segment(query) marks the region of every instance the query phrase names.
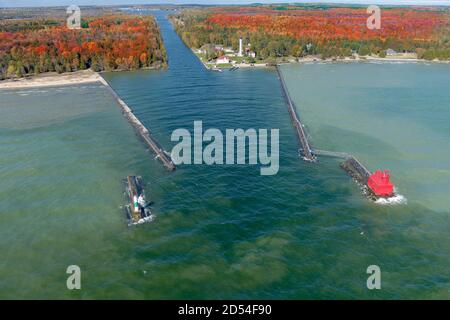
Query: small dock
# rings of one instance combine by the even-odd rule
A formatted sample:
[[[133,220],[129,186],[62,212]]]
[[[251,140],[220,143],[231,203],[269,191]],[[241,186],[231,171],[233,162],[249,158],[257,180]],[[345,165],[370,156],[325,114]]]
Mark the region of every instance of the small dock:
[[[316,158],[310,146],[304,127],[299,119],[296,112],[296,108],[294,103],[291,99],[286,85],[283,77],[277,64],[276,68],[281,85],[284,96],[287,103],[289,113],[295,129],[298,138],[301,146],[301,150],[304,160],[306,161],[315,162]]]
[[[119,105],[124,115],[135,129],[138,134],[144,141],[151,150],[155,153],[157,157],[169,171],[173,171],[177,168],[168,154],[156,141],[151,135],[149,131],[140,121],[134,114],[131,109],[118,95],[112,88],[107,81],[101,78],[101,82],[105,85],[115,98]]]

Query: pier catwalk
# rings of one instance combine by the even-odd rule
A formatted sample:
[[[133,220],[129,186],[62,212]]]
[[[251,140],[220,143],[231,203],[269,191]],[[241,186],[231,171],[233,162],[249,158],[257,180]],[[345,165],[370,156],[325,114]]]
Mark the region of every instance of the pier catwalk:
[[[312,162],[316,160],[314,153],[312,151],[309,143],[303,126],[297,115],[294,102],[291,99],[283,77],[277,65],[276,68],[281,85],[284,96],[286,100],[288,106],[288,110],[290,115],[300,143],[301,145],[301,150],[303,155],[303,159],[307,161],[311,161]]]

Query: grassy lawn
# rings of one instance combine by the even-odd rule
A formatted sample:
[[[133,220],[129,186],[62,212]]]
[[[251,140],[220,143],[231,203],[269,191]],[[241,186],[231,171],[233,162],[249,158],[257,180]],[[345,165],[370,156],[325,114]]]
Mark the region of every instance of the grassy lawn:
[[[246,58],[245,57],[241,57],[235,56],[236,57],[231,57],[232,60],[238,62],[236,63],[246,62]]]
[[[230,68],[234,66],[230,63],[224,63],[222,64],[217,64],[217,67],[220,68]]]
[[[194,52],[197,57],[202,61],[206,62],[207,61],[206,59],[206,55],[204,54],[202,54]]]

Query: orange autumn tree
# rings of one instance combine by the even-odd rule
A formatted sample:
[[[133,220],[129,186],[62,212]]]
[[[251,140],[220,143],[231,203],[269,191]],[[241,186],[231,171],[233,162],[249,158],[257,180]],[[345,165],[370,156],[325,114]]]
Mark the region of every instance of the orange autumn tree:
[[[366,25],[368,15],[365,8],[330,7],[325,5],[309,6],[276,6],[225,7],[201,10],[186,10],[172,19],[178,33],[187,45],[198,48],[207,44],[219,44],[237,49],[239,36],[249,43],[260,60],[288,56],[320,55],[324,58],[330,57],[349,56],[356,52],[362,55],[377,54],[383,56],[388,48],[401,52],[405,51],[418,53],[419,57],[430,58],[450,59],[450,37],[442,35],[449,30],[450,11],[442,8],[383,8],[382,13],[382,28],[378,30],[369,30]],[[425,53],[436,52],[438,56]]]
[[[76,30],[68,29],[62,21],[60,25],[43,26],[38,29],[34,23],[34,30],[26,30],[26,24],[18,30],[10,33],[5,25],[0,26],[0,79],[16,77],[53,71],[60,72],[68,72],[90,68],[95,71],[110,70],[126,70],[150,67],[161,67],[166,65],[166,54],[158,27],[154,19],[150,16],[142,17],[123,15],[115,15],[87,19],[83,24],[85,28]]]

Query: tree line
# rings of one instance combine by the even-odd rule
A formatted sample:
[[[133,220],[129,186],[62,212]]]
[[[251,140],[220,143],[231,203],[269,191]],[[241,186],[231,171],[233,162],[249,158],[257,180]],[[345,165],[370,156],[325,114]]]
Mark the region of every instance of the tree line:
[[[30,20],[14,20],[0,24],[0,79],[20,77],[48,72],[69,72],[91,68],[95,71],[126,70],[151,67],[158,68],[166,66],[167,62],[166,53],[158,26],[153,17],[116,14],[100,17],[92,17],[82,21],[82,29],[70,29],[65,26],[65,20],[42,19]]]
[[[253,7],[249,8],[234,7],[222,9],[186,10],[172,17],[177,32],[186,44],[193,48],[199,48],[207,44],[218,44],[238,50],[239,38],[243,38],[246,43],[250,43],[252,51],[256,52],[256,58],[260,60],[275,59],[282,57],[301,57],[316,55],[323,58],[348,57],[358,53],[360,56],[375,55],[385,58],[388,48],[400,53],[406,52],[417,53],[418,58],[431,60],[435,59],[446,60],[450,59],[450,43],[449,10],[431,10],[397,9],[383,10],[382,30],[369,30],[366,26],[367,15],[364,10],[352,8],[339,8],[316,10],[291,9],[287,10],[257,10]]]

